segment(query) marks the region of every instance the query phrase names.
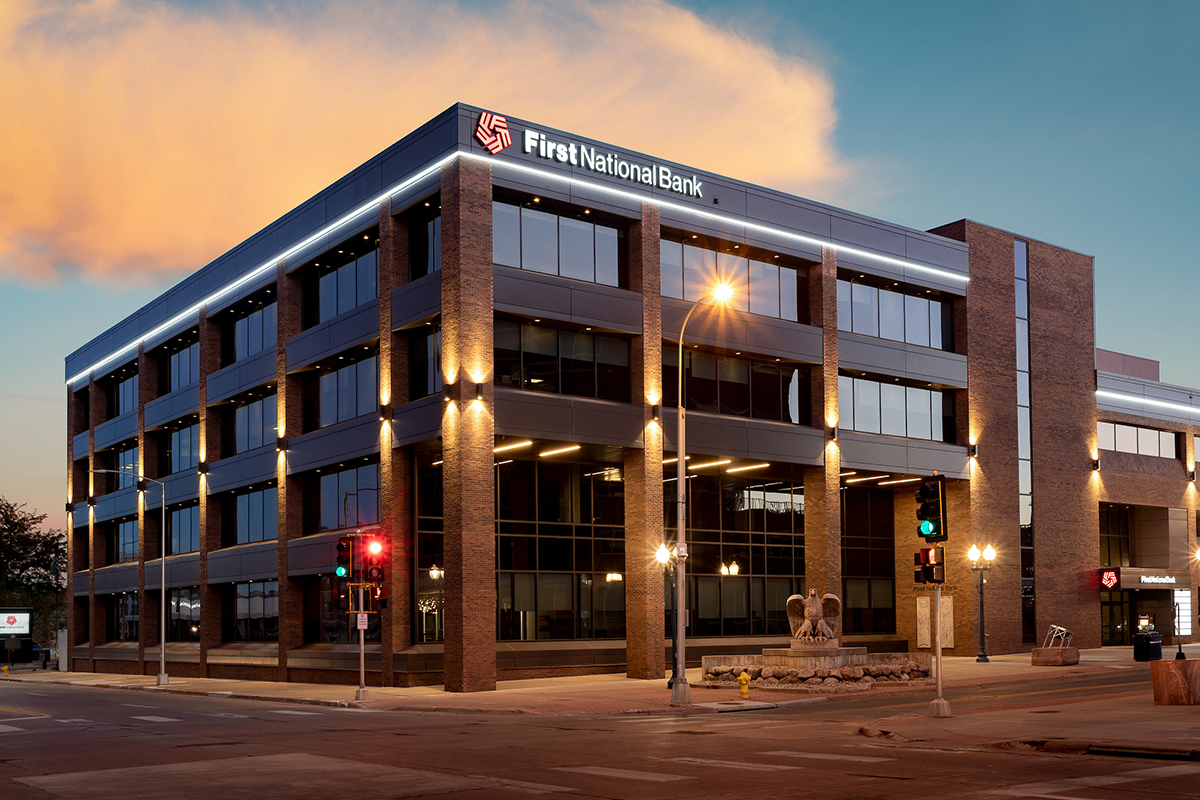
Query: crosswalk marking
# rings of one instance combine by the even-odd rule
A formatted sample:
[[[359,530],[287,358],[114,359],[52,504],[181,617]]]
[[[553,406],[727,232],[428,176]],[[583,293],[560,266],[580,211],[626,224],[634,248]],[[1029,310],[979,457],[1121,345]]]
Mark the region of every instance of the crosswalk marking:
[[[798,767],[791,765],[760,764],[738,761],[732,761],[686,757],[672,759],[677,762],[710,766],[718,766],[730,769],[739,769],[753,771],[773,771],[798,769]]]
[[[141,720],[143,721],[160,723],[173,722],[180,722],[180,719],[148,715],[150,716],[134,716],[133,719]]]
[[[858,756],[790,751],[769,751],[764,753],[764,755],[831,760],[870,763],[875,763],[895,760],[895,759],[880,757]]]
[[[23,730],[17,727],[5,725],[0,724],[0,733],[4,733],[17,732]]]
[[[272,710],[268,713],[291,715],[320,715],[320,712],[316,712],[292,710]]]
[[[688,779],[692,776],[683,776],[621,769],[596,766],[581,766],[579,767],[558,767],[552,768],[559,771],[589,774],[606,777],[655,782],[667,782]]]

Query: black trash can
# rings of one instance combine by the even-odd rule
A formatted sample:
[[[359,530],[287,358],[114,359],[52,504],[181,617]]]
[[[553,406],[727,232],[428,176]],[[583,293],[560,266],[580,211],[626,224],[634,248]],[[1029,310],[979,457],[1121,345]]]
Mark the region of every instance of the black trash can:
[[[1133,657],[1135,661],[1156,661],[1162,659],[1162,638],[1160,633],[1156,631],[1134,633],[1133,638]]]

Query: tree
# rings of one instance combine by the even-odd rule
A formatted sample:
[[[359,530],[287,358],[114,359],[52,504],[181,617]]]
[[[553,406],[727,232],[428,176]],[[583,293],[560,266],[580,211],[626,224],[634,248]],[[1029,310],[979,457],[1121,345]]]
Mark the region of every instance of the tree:
[[[65,534],[57,530],[41,530],[46,515],[27,511],[25,505],[16,505],[0,496],[0,606],[33,606],[33,636],[47,647],[52,645],[50,639],[52,631],[65,626],[66,604],[62,602],[63,577],[67,564],[67,546]]]

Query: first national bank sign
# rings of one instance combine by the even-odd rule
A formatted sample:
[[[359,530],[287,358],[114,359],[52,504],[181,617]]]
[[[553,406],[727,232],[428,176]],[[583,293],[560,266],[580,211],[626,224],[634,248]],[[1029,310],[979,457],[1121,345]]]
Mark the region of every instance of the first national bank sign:
[[[703,183],[694,175],[686,177],[661,164],[641,165],[626,160],[613,153],[605,153],[594,147],[573,142],[558,142],[533,129],[526,129],[522,136],[522,152],[548,160],[580,167],[597,173],[670,191],[690,197],[703,198]],[[475,134],[477,139],[495,156],[513,142],[506,118],[486,112],[481,115]]]

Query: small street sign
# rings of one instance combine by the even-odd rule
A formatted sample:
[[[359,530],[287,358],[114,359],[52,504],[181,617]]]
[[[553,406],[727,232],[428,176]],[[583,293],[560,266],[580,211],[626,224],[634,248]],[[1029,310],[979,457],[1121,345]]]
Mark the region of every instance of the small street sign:
[[[368,626],[368,613],[357,613],[357,630],[366,630]]]

